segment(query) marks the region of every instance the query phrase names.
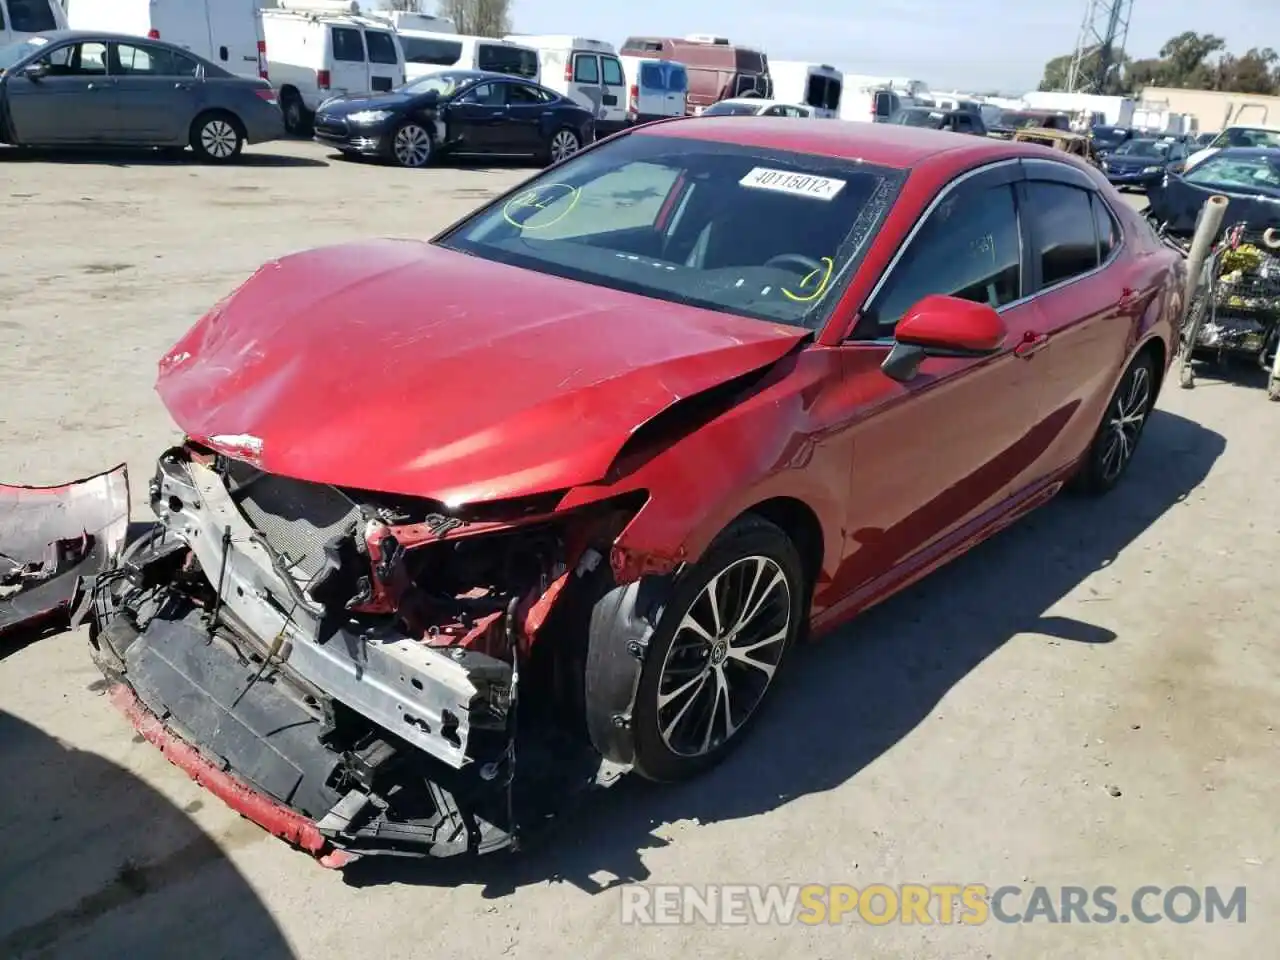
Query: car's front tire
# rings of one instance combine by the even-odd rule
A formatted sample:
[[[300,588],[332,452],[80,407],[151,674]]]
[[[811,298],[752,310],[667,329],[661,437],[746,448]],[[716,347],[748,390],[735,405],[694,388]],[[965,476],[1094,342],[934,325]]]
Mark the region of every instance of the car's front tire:
[[[1127,472],[1156,399],[1157,373],[1152,353],[1145,350],[1132,361],[1122,377],[1109,402],[1097,432],[1073,481],[1073,490],[1088,496],[1099,496],[1112,490]]]
[[[635,771],[656,781],[685,781],[720,761],[739,743],[771,688],[788,650],[800,634],[810,609],[804,566],[795,545],[779,527],[750,514],[728,527],[677,583],[658,620],[646,652],[631,718]]]
[[[396,127],[389,138],[389,154],[392,161],[402,167],[415,169],[427,166],[434,157],[434,142],[430,131],[424,126],[413,121],[404,121]]]
[[[578,134],[572,129],[565,127],[554,132],[548,142],[547,151],[547,163],[552,164],[558,163],[578,153],[582,147],[582,141]]]

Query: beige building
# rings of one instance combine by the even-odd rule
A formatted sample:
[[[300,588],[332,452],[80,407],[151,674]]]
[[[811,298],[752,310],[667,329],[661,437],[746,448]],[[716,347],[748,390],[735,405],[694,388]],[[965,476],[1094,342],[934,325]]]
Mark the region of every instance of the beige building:
[[[1202,132],[1218,131],[1231,124],[1254,124],[1280,127],[1280,97],[1175,88],[1147,87],[1142,90],[1139,99],[1141,109],[1160,109],[1175,113],[1188,114],[1196,119],[1198,130]]]

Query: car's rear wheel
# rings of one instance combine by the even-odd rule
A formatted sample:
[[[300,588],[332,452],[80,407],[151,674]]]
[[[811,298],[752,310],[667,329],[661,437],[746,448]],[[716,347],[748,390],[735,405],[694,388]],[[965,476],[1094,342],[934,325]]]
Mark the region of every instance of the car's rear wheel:
[[[636,771],[654,781],[684,780],[715,764],[739,743],[769,692],[789,647],[800,633],[809,608],[804,567],[794,544],[780,528],[760,518],[749,516],[732,524],[678,583],[657,624],[644,660],[632,716]]]
[[[434,145],[429,130],[416,122],[406,121],[398,126],[391,135],[390,146],[391,159],[400,166],[408,168],[420,168],[429,164],[434,154]]]
[[[245,135],[238,120],[231,115],[223,112],[210,112],[197,117],[191,126],[190,143],[193,151],[201,161],[213,163],[226,163],[238,157],[242,151],[245,143]]]
[[[1108,492],[1117,485],[1127,470],[1135,453],[1156,397],[1156,370],[1151,354],[1144,351],[1135,358],[1121,379],[1107,407],[1099,428],[1073,483],[1075,490],[1086,495],[1097,496]]]
[[[299,93],[295,90],[288,89],[281,95],[281,104],[286,131],[290,134],[296,136],[309,136],[312,131],[313,116],[306,107]]]
[[[548,144],[548,159],[550,163],[558,163],[572,156],[580,151],[582,144],[578,134],[569,128],[561,128],[553,134]]]

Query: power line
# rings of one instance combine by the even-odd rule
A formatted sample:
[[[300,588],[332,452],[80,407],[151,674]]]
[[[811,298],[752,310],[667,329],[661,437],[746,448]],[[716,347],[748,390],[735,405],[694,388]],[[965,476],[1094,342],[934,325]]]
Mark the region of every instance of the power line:
[[[1122,67],[1130,19],[1134,0],[1086,0],[1086,9],[1079,36],[1068,74],[1067,88],[1069,92],[1103,92],[1107,87],[1107,80]]]

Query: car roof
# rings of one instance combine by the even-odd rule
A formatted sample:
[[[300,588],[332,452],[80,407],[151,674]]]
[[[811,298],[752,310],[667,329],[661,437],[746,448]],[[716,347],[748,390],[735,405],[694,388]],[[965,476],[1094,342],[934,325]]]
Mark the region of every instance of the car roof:
[[[860,161],[902,169],[911,167],[931,157],[952,153],[958,163],[980,162],[1014,156],[1043,157],[1043,152],[1012,142],[901,125],[818,119],[755,117],[743,118],[704,116],[691,123],[689,117],[657,122],[636,129],[636,135],[730,143],[743,146],[780,149],[836,159]]]
[[[170,42],[136,35],[107,31],[83,30],[68,29],[47,31],[32,35],[29,39],[37,37],[44,39],[51,43],[67,40],[102,40],[110,42],[135,43],[159,43],[166,46],[176,46]]]

